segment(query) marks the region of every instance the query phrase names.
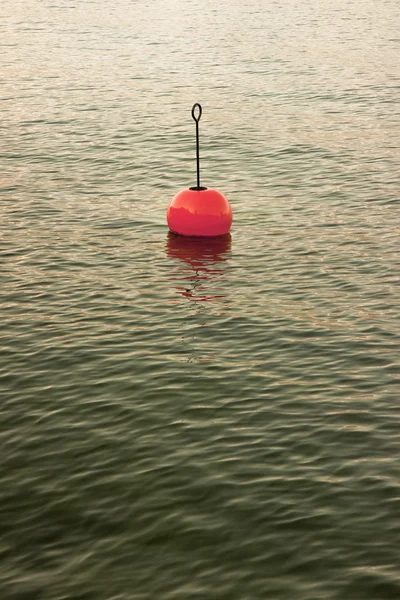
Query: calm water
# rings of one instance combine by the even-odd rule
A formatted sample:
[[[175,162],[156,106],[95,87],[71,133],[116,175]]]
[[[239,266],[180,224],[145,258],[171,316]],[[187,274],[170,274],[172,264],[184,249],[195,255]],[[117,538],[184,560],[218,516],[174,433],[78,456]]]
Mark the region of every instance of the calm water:
[[[0,11],[0,157],[1,329],[0,600],[383,600],[400,598],[400,327],[399,310],[400,6],[397,0],[192,0],[114,0],[2,0]],[[231,201],[235,219],[230,237],[200,242],[169,236],[164,215],[170,199],[180,188],[195,184],[194,127],[190,112],[193,102],[201,102],[202,183],[219,188]]]

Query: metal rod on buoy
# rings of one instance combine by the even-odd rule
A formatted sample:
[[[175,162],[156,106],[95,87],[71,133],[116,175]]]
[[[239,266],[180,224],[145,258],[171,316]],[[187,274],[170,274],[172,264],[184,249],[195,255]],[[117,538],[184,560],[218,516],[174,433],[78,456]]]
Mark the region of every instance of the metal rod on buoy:
[[[202,113],[202,108],[199,103],[195,103],[192,108],[192,117],[196,124],[196,152],[197,174],[197,190],[201,190],[200,181],[200,168],[199,145],[199,121],[201,117]],[[195,111],[198,107],[198,116],[196,117]]]

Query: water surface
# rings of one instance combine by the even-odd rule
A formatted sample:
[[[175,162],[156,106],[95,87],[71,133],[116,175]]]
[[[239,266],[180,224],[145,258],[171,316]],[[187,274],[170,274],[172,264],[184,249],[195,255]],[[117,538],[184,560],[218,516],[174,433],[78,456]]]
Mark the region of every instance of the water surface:
[[[399,276],[399,4],[394,0],[259,1],[135,1],[4,0],[0,9],[1,127],[0,131],[1,375],[0,595],[3,600],[213,600],[383,600],[400,598]],[[202,182],[224,192],[233,206],[234,222],[230,237],[199,242],[169,235],[164,212],[178,189],[195,184],[194,125],[189,112],[194,101],[203,104],[201,126]]]

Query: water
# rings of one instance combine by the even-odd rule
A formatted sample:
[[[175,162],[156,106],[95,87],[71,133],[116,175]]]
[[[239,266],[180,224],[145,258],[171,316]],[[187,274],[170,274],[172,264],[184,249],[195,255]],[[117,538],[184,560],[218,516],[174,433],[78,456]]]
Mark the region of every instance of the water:
[[[383,600],[400,598],[399,273],[399,2],[278,0],[135,1],[3,0],[0,10],[1,119],[0,144],[1,341],[0,588],[2,600],[180,600],[195,599],[264,600]],[[203,103],[201,126],[202,183],[221,189],[231,201],[235,219],[230,237],[200,243],[168,235],[164,213],[171,198],[180,188],[195,184],[194,125],[189,112],[194,101]]]

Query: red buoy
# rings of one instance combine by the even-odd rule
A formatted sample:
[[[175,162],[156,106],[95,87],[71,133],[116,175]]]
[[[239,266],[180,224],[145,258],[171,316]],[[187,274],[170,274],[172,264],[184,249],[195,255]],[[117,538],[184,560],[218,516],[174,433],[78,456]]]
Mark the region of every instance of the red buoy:
[[[230,204],[223,194],[214,189],[200,186],[199,151],[199,137],[198,126],[202,111],[201,105],[196,103],[192,109],[192,116],[196,123],[196,147],[197,169],[197,186],[182,190],[172,199],[167,211],[167,222],[170,230],[174,233],[186,236],[205,236],[209,237],[223,235],[229,232],[232,222],[232,212]],[[199,112],[197,118],[195,112],[196,107]]]
[[[188,236],[216,236],[223,235],[229,232],[232,222],[232,211],[229,202],[221,193],[214,189],[210,188],[204,188],[200,190],[193,188],[189,188],[180,191],[173,199],[170,204],[167,211],[167,221],[170,230],[175,233]]]

